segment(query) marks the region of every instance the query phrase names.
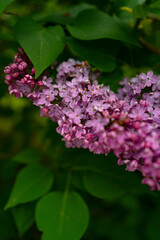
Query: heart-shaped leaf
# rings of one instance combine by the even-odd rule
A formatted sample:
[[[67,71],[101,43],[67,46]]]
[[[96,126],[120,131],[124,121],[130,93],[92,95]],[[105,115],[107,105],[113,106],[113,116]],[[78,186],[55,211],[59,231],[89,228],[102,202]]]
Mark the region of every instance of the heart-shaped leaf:
[[[64,32],[62,27],[57,25],[53,27],[45,28],[44,28],[33,21],[33,20],[29,18],[25,18],[17,22],[14,33],[16,38],[26,53],[32,62],[35,68],[36,78],[51,64],[55,61],[59,54],[63,51],[65,42],[64,39]]]
[[[36,208],[36,219],[37,225],[40,231],[44,232],[42,239],[45,240],[54,240],[52,239],[61,240],[67,240],[65,239],[74,240],[82,239],[81,238],[85,231],[88,225],[89,216],[88,209],[85,203],[79,194],[72,192],[63,193],[61,192],[52,192],[40,200],[39,201]]]
[[[10,197],[6,206],[5,209],[15,206],[21,203],[24,203],[29,202],[35,200],[49,191],[53,183],[53,175],[51,171],[42,165],[38,164],[34,164],[26,167],[19,172],[17,176],[16,181],[13,187]]]

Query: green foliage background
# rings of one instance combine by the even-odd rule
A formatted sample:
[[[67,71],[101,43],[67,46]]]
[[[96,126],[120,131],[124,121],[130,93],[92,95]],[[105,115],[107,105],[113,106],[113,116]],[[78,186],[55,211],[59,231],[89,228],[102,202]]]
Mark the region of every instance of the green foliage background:
[[[93,69],[102,71],[99,81],[116,91],[119,82],[124,76],[131,77],[148,70],[153,69],[156,74],[160,74],[160,1],[130,0],[116,0],[100,1],[94,0],[82,1],[48,0],[8,1],[0,0],[0,12],[3,12],[0,18],[0,74],[1,78],[0,87],[0,225],[0,240],[15,240],[19,239],[26,240],[114,240],[160,240],[160,225],[159,221],[160,213],[160,193],[152,192],[145,186],[141,185],[141,175],[137,173],[126,173],[123,167],[117,166],[116,159],[112,154],[108,156],[94,155],[86,150],[78,149],[67,149],[56,131],[57,124],[39,116],[39,110],[26,99],[16,99],[8,94],[7,86],[4,82],[3,68],[11,62],[19,46],[18,42],[28,50],[28,42],[24,40],[29,37],[27,27],[23,29],[22,37],[20,22],[23,17],[32,17],[34,21],[44,27],[54,27],[57,23],[61,25],[66,35],[65,48],[60,54],[57,59],[59,63],[71,57],[89,61]],[[50,63],[42,60],[42,64],[32,56],[32,51],[28,53],[35,66],[40,66],[37,70],[37,77]]]

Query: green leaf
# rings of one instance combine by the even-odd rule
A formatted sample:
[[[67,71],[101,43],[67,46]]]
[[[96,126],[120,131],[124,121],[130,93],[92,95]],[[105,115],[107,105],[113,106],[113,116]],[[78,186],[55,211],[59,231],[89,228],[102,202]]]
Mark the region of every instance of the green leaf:
[[[133,16],[137,17],[135,18],[140,18],[141,19],[146,18],[149,11],[149,9],[147,5],[143,4],[144,5],[137,5],[137,6],[133,8]]]
[[[19,153],[14,156],[13,159],[14,161],[26,164],[31,164],[37,162],[41,160],[42,156],[39,150],[33,147],[29,147],[25,149]]]
[[[94,172],[90,172],[90,171],[85,174],[84,181],[86,188],[90,194],[96,197],[100,198],[104,198],[109,199],[116,198],[124,194],[125,193],[125,189],[123,186],[123,182],[121,178],[120,177],[112,176],[111,176],[108,174],[99,170],[98,170]]]
[[[14,33],[15,37],[18,41],[32,62],[35,68],[36,76],[36,78],[51,64],[55,61],[59,54],[63,51],[64,47],[64,36],[65,38],[64,32],[62,27],[57,25],[57,26],[47,28],[43,28],[43,27],[35,23],[32,19],[26,18],[23,19],[17,22]]]
[[[90,161],[89,164],[90,168],[84,175],[84,183],[86,188],[90,194],[96,197],[101,198],[106,198],[110,199],[118,197],[122,195],[126,192],[124,185],[125,172],[122,172],[122,168],[118,167],[116,162],[115,161],[115,157],[113,156],[97,162],[98,161]]]
[[[14,0],[0,0],[0,14],[4,11],[7,6],[11,4]]]
[[[86,10],[80,13],[74,21],[72,26],[67,24],[67,28],[71,35],[76,38],[83,40],[92,40],[104,38],[108,38],[118,40],[138,46],[140,46],[137,39],[136,35],[129,25],[123,23],[118,19],[110,16],[100,11],[93,9],[89,9],[91,10]]]
[[[20,205],[13,208],[12,211],[13,217],[17,228],[20,236],[21,236],[31,227],[34,222],[34,213],[35,203],[29,203],[21,205]]]
[[[53,183],[53,175],[51,171],[45,167],[39,164],[34,164],[26,167],[21,170],[18,174],[9,199],[5,207],[5,209],[15,206],[21,203],[24,203],[32,201],[37,199],[49,191]]]
[[[95,6],[87,3],[81,3],[79,4],[74,6],[60,13],[58,12],[56,12],[46,17],[43,17],[39,19],[39,22],[45,23],[49,23],[51,22],[64,25],[66,24],[70,24],[72,22],[73,18],[74,18],[82,11],[87,9],[91,9],[96,8]]]
[[[82,2],[84,3],[81,3],[72,7],[68,9],[68,13],[73,17],[75,17],[81,12],[88,9],[93,9],[97,8],[93,5],[86,3]]]
[[[152,17],[158,20],[159,20],[160,10],[160,1],[158,0],[159,1],[155,1],[149,5],[149,6],[151,17],[152,19]],[[152,15],[153,13],[153,17]]]
[[[65,193],[59,192],[52,192],[40,200],[39,201],[36,208],[36,219],[37,225],[40,231],[44,232],[42,239],[45,240],[54,240],[52,239],[61,240],[77,240],[81,238],[85,231],[88,225],[89,217],[88,209],[85,203],[79,194],[75,192],[69,192]]]
[[[142,4],[146,2],[146,0],[122,0],[124,1],[115,0],[115,6],[120,7],[124,6],[122,7],[128,7],[132,8],[136,6],[137,5]]]
[[[150,4],[149,7],[152,9],[160,9],[160,0],[159,0],[157,1],[156,1]]]
[[[109,72],[113,71],[116,67],[116,63],[114,59],[110,50],[113,45],[115,45],[110,42],[107,42],[107,39],[103,40],[83,41],[72,38],[69,38],[67,42],[69,46],[73,52],[84,60],[86,60],[95,67],[101,71],[108,72]]]
[[[112,199],[116,198],[122,195],[127,192],[136,193],[141,193],[139,194],[146,193],[150,193],[150,191],[148,187],[144,185],[141,184],[141,177],[139,177],[134,173],[129,172],[125,170],[125,166],[119,166],[117,163],[117,157],[113,154],[111,153],[107,156],[101,156],[101,159],[98,159],[95,155],[88,163],[88,170],[85,172],[84,177],[84,184],[88,192],[92,195],[99,198]]]

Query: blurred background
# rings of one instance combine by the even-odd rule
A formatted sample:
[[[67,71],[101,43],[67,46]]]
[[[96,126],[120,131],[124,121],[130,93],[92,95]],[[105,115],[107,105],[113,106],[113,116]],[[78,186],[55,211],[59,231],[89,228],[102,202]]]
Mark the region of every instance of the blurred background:
[[[43,22],[46,17],[57,12],[67,13],[68,9],[85,2],[78,0],[71,0],[67,1],[63,0],[17,0],[12,3],[0,17],[0,118],[0,240],[15,240],[19,239],[28,240],[39,240],[41,235],[34,223],[28,231],[21,236],[14,221],[14,215],[12,211],[3,212],[3,209],[11,190],[17,173],[24,165],[27,161],[31,161],[39,157],[39,153],[43,157],[42,161],[46,164],[51,161],[68,161],[76,159],[82,161],[86,158],[91,158],[94,156],[86,150],[76,149],[66,149],[64,142],[61,141],[61,137],[56,132],[57,124],[39,116],[39,109],[34,106],[26,99],[16,99],[8,93],[8,87],[4,82],[4,67],[13,61],[13,58],[18,49],[18,45],[13,36],[13,31],[15,23],[21,15],[26,16],[31,16],[39,22]],[[87,231],[82,239],[85,240],[160,240],[160,221],[159,223],[160,212],[159,195],[153,193],[133,194],[128,194],[116,199],[106,200],[93,197],[84,191],[82,179],[75,176],[74,181],[75,188],[79,189],[85,199],[90,211],[90,223]],[[113,72],[102,74],[100,81],[107,85],[111,85],[112,90],[116,90],[118,83],[124,76],[131,77],[141,72],[153,69],[158,75],[160,72],[160,4],[155,7],[151,7],[151,17],[137,18],[131,15],[130,10],[140,3],[145,3],[145,1],[129,0],[120,1],[120,0],[101,1],[97,0],[89,0],[84,3],[92,4],[96,6],[101,10],[111,15],[116,15],[121,19],[136,27],[138,32],[142,38],[143,47],[139,49],[135,49],[119,43],[115,58],[117,62],[117,65]],[[66,49],[66,57],[74,57],[73,53]],[[147,7],[155,1],[146,1]],[[61,183],[58,188],[63,189],[63,183]],[[103,156],[96,156],[95,158],[99,159]],[[61,172],[61,179],[63,176],[63,172]]]

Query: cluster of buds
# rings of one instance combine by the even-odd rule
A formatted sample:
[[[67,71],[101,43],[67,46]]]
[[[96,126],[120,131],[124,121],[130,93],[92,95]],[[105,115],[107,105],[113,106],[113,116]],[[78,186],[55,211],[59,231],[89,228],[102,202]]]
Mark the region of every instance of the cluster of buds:
[[[15,55],[13,63],[6,67],[5,66],[4,73],[6,74],[5,79],[5,83],[9,85],[9,90],[10,94],[14,94],[16,98],[21,97],[23,97],[23,88],[27,88],[25,87],[28,86],[28,89],[26,90],[30,91],[29,88],[33,88],[35,85],[34,77],[35,73],[34,67],[33,67],[31,62],[21,47],[19,50],[20,54],[18,53]]]

